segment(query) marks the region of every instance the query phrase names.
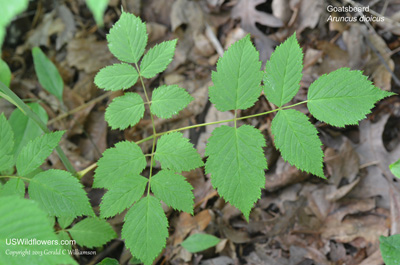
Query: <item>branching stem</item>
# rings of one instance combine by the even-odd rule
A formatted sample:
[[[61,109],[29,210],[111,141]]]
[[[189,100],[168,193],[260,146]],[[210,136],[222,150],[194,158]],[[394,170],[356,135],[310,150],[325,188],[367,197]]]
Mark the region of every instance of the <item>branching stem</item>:
[[[157,135],[154,119],[154,117],[152,113],[150,108],[151,106],[151,102],[147,94],[147,91],[144,83],[143,78],[140,72],[140,69],[136,62],[136,68],[139,74],[139,78],[141,82],[142,88],[143,88],[146,100],[147,105],[148,103],[149,108],[152,125],[153,131],[153,135]],[[151,179],[153,171],[154,155],[155,148],[156,144],[156,141],[157,137],[152,137],[153,141],[152,143],[152,147],[150,161],[150,169],[148,185],[147,194],[149,195],[150,193]]]
[[[202,127],[209,125],[224,123],[240,120],[247,119],[255,117],[262,116],[285,109],[291,108],[295,106],[307,103],[307,100],[295,104],[284,107],[281,107],[276,109],[261,113],[240,117],[236,117],[232,119],[218,121],[193,125],[180,128],[158,133],[159,134],[152,135],[136,142],[136,144],[139,144],[150,140],[154,138],[154,136],[157,137],[161,136],[168,133],[181,131],[195,128]]]
[[[172,130],[167,131],[165,132],[155,133],[155,125],[153,120],[152,118],[153,130],[153,135],[143,139],[136,142],[134,143],[139,144],[140,144],[148,141],[152,139],[153,139],[153,141],[152,154],[154,154],[156,139],[157,138],[163,135],[168,133],[182,131],[195,128],[203,127],[209,125],[224,123],[240,120],[252,118],[265,115],[285,109],[292,108],[299,105],[307,103],[309,101],[304,101],[300,102],[288,106],[282,107],[272,110],[265,112],[241,117],[237,118],[235,114],[235,119],[231,119],[199,124],[188,126]],[[97,166],[95,162],[94,164],[93,164],[87,168],[79,172],[78,173],[79,176],[84,176],[87,172],[91,170]],[[152,173],[152,167],[154,156],[154,155],[151,155],[151,167],[150,169]]]
[[[235,130],[237,127],[237,114],[238,110],[236,109],[235,108],[234,115],[234,124]]]
[[[17,176],[0,176],[0,178],[9,178],[20,179],[28,181],[31,181],[31,179],[25,177]]]

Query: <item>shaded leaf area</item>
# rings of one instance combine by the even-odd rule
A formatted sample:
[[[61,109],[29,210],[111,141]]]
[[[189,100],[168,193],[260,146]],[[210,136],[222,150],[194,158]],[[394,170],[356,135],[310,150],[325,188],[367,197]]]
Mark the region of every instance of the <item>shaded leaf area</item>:
[[[15,204],[1,204],[5,211],[13,211],[17,205],[33,217],[17,216],[16,221],[22,224],[33,221],[41,236],[63,240],[74,234],[80,240],[73,250],[96,250],[96,255],[74,255],[78,264],[131,264],[150,261],[147,257],[155,257],[155,264],[373,264],[383,264],[379,239],[387,245],[385,257],[396,258],[389,236],[400,233],[400,194],[398,162],[400,155],[400,105],[398,96],[386,97],[390,92],[399,93],[400,57],[398,53],[400,30],[395,22],[400,7],[389,1],[361,1],[363,5],[383,14],[385,22],[372,23],[375,33],[359,21],[347,23],[326,19],[354,16],[350,13],[329,13],[324,2],[310,0],[290,1],[243,0],[239,1],[178,0],[156,1],[110,1],[105,9],[95,1],[68,0],[56,4],[52,1],[30,1],[29,7],[17,19],[5,18],[2,23],[11,23],[3,42],[0,81],[11,87],[53,131],[65,131],[60,145],[78,172],[98,161],[99,167],[79,181],[58,171],[39,172],[50,169],[65,169],[54,152],[45,161],[39,158],[32,173],[21,161],[18,167],[28,180],[0,179],[0,200],[14,196]],[[156,133],[207,122],[231,119],[236,115],[230,109],[239,109],[238,117],[255,114],[311,99],[309,103],[296,106],[296,112],[288,110],[237,122],[238,129],[250,125],[261,133],[267,145],[261,148],[268,164],[257,171],[256,190],[229,179],[230,170],[213,161],[212,166],[219,175],[206,174],[204,167],[192,170],[187,161],[195,161],[198,166],[203,165],[207,142],[217,125],[168,134],[158,140],[149,197],[142,197],[147,194],[150,158],[143,156],[151,152],[152,142],[134,143],[152,135],[150,109],[141,86],[139,71],[143,74],[154,117]],[[25,155],[30,142],[43,134],[42,130],[5,100],[0,97],[0,141],[6,148],[0,150],[0,175],[13,175],[19,152]],[[261,196],[252,209],[245,208],[246,217],[228,202],[234,190],[219,195],[212,187],[229,180],[251,203]],[[243,39],[239,45],[247,49],[242,58],[219,62],[242,74],[236,84],[230,72],[212,77],[222,52]],[[122,5],[124,11],[141,16],[133,25],[139,33],[147,29],[148,39],[136,40],[131,32],[110,29],[120,17]],[[42,59],[42,65],[52,65],[59,71],[62,80],[36,76],[32,52],[33,47],[39,47],[47,59]],[[326,180],[303,172],[291,164],[312,158],[310,149],[323,151],[312,152],[325,169],[312,171]],[[360,70],[369,78],[342,88],[340,95],[330,95],[333,86],[341,85],[353,70]],[[355,104],[372,108],[369,94],[379,94],[383,98],[359,124],[341,127],[365,116],[353,111]],[[184,248],[186,242],[198,234],[215,236],[205,249],[198,243],[188,250]],[[297,54],[266,64],[276,46]],[[80,198],[80,209],[71,216],[63,214],[72,197]],[[276,75],[257,84],[250,83],[248,75],[253,74],[261,80],[265,66]],[[301,155],[281,147],[289,139],[303,146]],[[315,95],[318,82],[308,89],[317,78],[326,74],[332,80]],[[303,72],[280,71],[288,64],[298,64],[303,58]],[[57,215],[55,228],[65,230],[53,235],[46,214]],[[93,214],[85,192],[96,215],[107,219],[110,227],[91,217],[72,217]],[[254,61],[259,58],[262,64],[251,73],[246,70],[247,60]],[[292,43],[286,47],[278,46],[293,35],[300,41],[300,48]],[[138,240],[112,240],[116,235],[123,239],[131,227]],[[278,121],[289,120],[296,128],[291,132]],[[224,87],[225,93],[211,89],[211,103],[208,96],[209,87]],[[174,182],[184,183],[185,191],[175,190]],[[148,216],[152,223],[145,223],[135,212]],[[141,222],[147,230],[134,230],[135,222]],[[134,48],[119,39],[129,35]],[[107,233],[98,235],[95,228],[106,226]],[[33,206],[19,200],[31,195]],[[346,120],[337,120],[336,113],[347,113]],[[146,202],[155,206],[157,211],[147,212]],[[301,120],[307,120],[307,130],[296,124]],[[247,94],[248,86],[257,88],[256,94]],[[39,179],[49,179],[47,187],[35,181]],[[63,183],[73,183],[75,189],[65,189]],[[351,95],[353,100],[343,101],[341,95]],[[123,102],[125,107],[115,107],[114,102]],[[307,142],[304,135],[311,135],[314,141]],[[129,164],[129,171],[122,168],[123,163]],[[9,120],[11,126],[3,126],[5,119]],[[162,185],[161,179],[168,179],[168,185]],[[171,105],[162,100],[167,97],[171,99]],[[97,13],[94,18],[87,5]],[[251,42],[257,47],[257,52],[250,47]],[[370,82],[380,90],[371,89]],[[238,103],[234,95],[244,101]],[[179,210],[193,211],[193,215]],[[341,67],[349,68],[335,73]]]

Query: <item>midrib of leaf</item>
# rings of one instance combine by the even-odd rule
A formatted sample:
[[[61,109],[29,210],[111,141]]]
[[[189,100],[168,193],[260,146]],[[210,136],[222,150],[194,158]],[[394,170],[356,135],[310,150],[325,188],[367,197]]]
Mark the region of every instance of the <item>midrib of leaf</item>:
[[[247,94],[251,92],[251,89],[247,89],[245,93],[243,94],[241,98],[238,99],[240,99],[244,98]],[[245,73],[246,73],[246,72],[245,71]],[[243,74],[244,76],[244,73]]]
[[[241,168],[241,164],[240,162],[241,160],[239,158],[239,138],[240,138],[237,133],[238,129],[239,128],[235,128],[236,141],[236,145],[237,155],[238,153],[237,157],[239,166],[239,170]],[[244,156],[244,160],[246,160],[250,166],[252,163],[246,158],[248,157]]]
[[[161,99],[163,98],[155,100],[150,101],[150,103],[157,102],[162,102],[166,101],[170,102],[173,101],[177,101],[177,99]],[[173,93],[176,94],[178,93]],[[186,100],[186,97],[185,98]]]
[[[333,112],[337,115],[338,115],[339,118],[341,114],[340,111],[336,108],[329,108],[330,113],[331,112]],[[328,111],[328,108],[326,106],[325,107]]]
[[[241,163],[239,157],[239,146],[238,142],[237,127],[234,127],[235,131],[235,144],[236,154],[236,158],[238,166],[238,172],[242,172],[240,171],[241,167]],[[236,194],[237,190],[239,186],[240,185],[236,185],[235,189],[234,194]],[[238,178],[240,183],[241,182],[240,180],[240,176],[238,173]]]
[[[141,106],[143,104],[141,103],[136,103],[138,104],[133,104],[130,106],[124,109],[116,111],[117,112],[125,111],[126,109],[130,109],[134,108],[138,106]]]
[[[122,200],[126,200],[128,197],[128,199],[131,198],[127,195],[131,192],[132,192],[133,189],[129,189],[131,190],[121,193],[120,197],[115,200],[117,202],[121,202]],[[140,199],[139,197],[139,199],[134,202],[137,203]],[[148,183],[151,181],[147,180]],[[137,189],[137,186],[134,188]],[[122,211],[117,211],[120,212]],[[129,209],[129,206],[128,207]]]
[[[129,37],[128,38],[127,37],[128,41],[132,56],[133,55],[135,55],[133,48],[133,46]],[[135,34],[131,34],[130,32],[127,32],[130,30],[127,30],[131,27],[122,27],[125,29],[127,36],[131,36]],[[139,27],[138,23],[136,26],[136,29],[140,28]],[[140,72],[138,70],[138,72],[140,76]]]
[[[126,165],[132,162],[132,160],[129,160],[121,163],[123,164],[120,166],[125,167],[129,167],[127,166]],[[134,158],[135,161],[139,159],[141,157],[135,156],[131,158]]]
[[[31,118],[27,116],[25,116],[27,119],[27,121],[25,129],[24,128],[23,138],[20,138],[23,139],[26,137],[27,137],[27,132],[26,127],[27,129],[29,124],[31,127],[30,123],[37,125],[32,121],[31,122]],[[19,146],[19,151],[21,151],[23,147]]]
[[[132,77],[132,74],[119,74],[121,75],[117,75],[120,77]],[[115,76],[106,76],[102,78],[109,79],[115,79]],[[118,65],[117,63],[116,65]]]
[[[120,199],[119,197],[116,201],[118,201],[122,200],[122,198],[126,196],[131,192],[132,192],[132,189],[129,190],[129,191],[121,193]],[[137,188],[136,186],[135,188]]]
[[[238,99],[239,85],[240,75],[241,65],[243,58],[243,50],[242,48],[239,60],[239,66],[237,71],[236,76],[239,76],[238,77],[235,83],[236,83],[236,87],[235,100],[235,113],[238,107],[238,103],[239,97]]]
[[[56,78],[50,78],[53,88],[53,89],[57,87],[54,79]],[[49,72],[47,71],[45,72],[49,74]],[[55,68],[57,69],[56,66]]]
[[[292,130],[294,135],[295,135],[297,139],[300,143],[300,146],[301,144],[303,150],[307,150],[304,147],[303,141],[299,137],[296,132],[296,131],[292,125],[291,123],[293,122],[289,122],[288,125]],[[303,152],[307,154],[306,155],[310,160],[310,157],[308,153],[309,152]],[[286,140],[286,135],[288,132],[287,130],[285,133],[285,138]],[[284,117],[287,119],[289,119],[286,116]]]
[[[236,154],[236,158],[238,162],[238,168],[240,172],[240,165],[241,165],[239,157],[239,151],[238,136],[237,131],[238,131],[237,127],[234,127],[235,133],[235,144]]]
[[[81,233],[90,234],[91,236],[96,235],[96,232],[90,231],[92,230],[82,229],[74,229],[72,226],[72,228],[64,230],[62,231],[66,231],[70,232],[72,229],[72,232],[76,232]]]
[[[287,67],[284,67],[284,71],[282,81],[283,79],[283,85],[281,89],[281,93],[280,100],[279,104],[282,105],[283,100],[284,88],[285,79],[287,68]],[[291,53],[290,52],[288,56],[286,56],[286,60],[285,65],[287,66],[288,64],[289,57]]]
[[[156,102],[162,102],[167,101],[169,102],[174,101],[178,101],[174,99],[158,99],[156,100],[152,100],[151,103]]]
[[[324,84],[323,85],[314,95],[314,97],[318,95],[318,94],[324,90],[324,88],[331,84],[334,80],[330,80],[332,81],[327,82]],[[336,86],[342,85],[342,83],[346,82],[346,79],[344,79],[340,80],[337,84],[333,85]],[[340,91],[341,90],[336,90],[336,93],[339,93]],[[329,75],[325,75],[326,78]],[[319,79],[315,80],[318,81],[318,80]],[[310,87],[312,85],[311,83]],[[356,97],[355,95],[354,97]]]
[[[154,68],[156,66],[161,65],[161,62],[158,62],[158,65],[155,59],[154,61],[154,58],[156,58],[160,56],[160,53],[155,54],[154,52],[155,57],[154,55],[153,57],[153,60],[148,64],[146,68],[142,69],[140,69],[142,72],[145,71],[145,70],[150,68],[151,70],[152,66]],[[152,47],[154,48],[157,46]],[[149,52],[148,50],[147,52]]]
[[[362,98],[374,98],[374,96],[373,95],[369,95],[365,96],[359,95],[361,96],[348,96],[334,97],[336,96],[322,98],[314,99],[310,99],[307,101],[318,101],[323,100],[340,99],[345,99]]]
[[[19,185],[19,182],[22,180],[19,178],[18,177],[17,182],[15,187],[16,189]]]
[[[37,152],[36,153],[31,160],[27,163],[28,165],[28,167],[25,168],[31,167],[29,166],[32,164],[32,160],[33,162],[39,155],[40,157],[40,152],[41,151]],[[46,145],[45,147],[51,148],[51,146],[47,144]],[[31,151],[30,153],[32,153]]]
[[[61,196],[62,198],[66,199],[71,202],[74,202],[74,200],[64,196],[65,195],[59,192],[57,191],[59,190],[54,189],[50,186],[49,186],[44,183],[40,181],[38,181],[33,178],[31,181],[32,182],[38,183],[40,185],[48,190],[52,191],[57,194]]]
[[[184,158],[185,156],[183,154],[179,153],[174,153],[174,155],[180,158]],[[156,150],[156,152],[159,156],[160,154],[166,156],[170,155],[170,153],[157,152]]]

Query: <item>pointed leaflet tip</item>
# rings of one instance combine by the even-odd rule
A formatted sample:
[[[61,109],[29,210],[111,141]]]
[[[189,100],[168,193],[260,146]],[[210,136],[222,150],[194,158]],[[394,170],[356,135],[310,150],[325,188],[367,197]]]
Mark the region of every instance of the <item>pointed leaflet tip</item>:
[[[152,78],[157,74],[165,70],[172,60],[175,50],[177,39],[169,41],[165,41],[161,43],[156,45],[147,52],[144,56],[141,62],[140,67],[140,71],[142,76],[146,78]]]
[[[58,144],[61,138],[65,131],[57,131],[55,132],[47,133],[29,142],[23,147],[16,160],[16,165],[19,176],[24,176],[28,174],[33,171],[45,162],[46,158],[52,153],[54,149]]]
[[[125,216],[124,223],[121,234],[121,238],[125,239],[126,247],[129,248],[133,255],[142,261],[146,265],[151,265],[156,257],[166,245],[166,239],[168,236],[168,221],[160,202],[158,199],[150,195],[148,195],[135,204],[127,213]]]
[[[150,107],[152,114],[155,114],[157,117],[165,119],[171,118],[172,116],[177,114],[189,104],[193,99],[186,90],[176,85],[164,85],[160,87],[153,90],[152,97],[152,103]]]
[[[223,198],[242,211],[247,221],[252,208],[261,195],[261,189],[265,187],[265,174],[264,170],[267,169],[267,164],[263,149],[265,145],[265,140],[260,131],[249,125],[244,125],[239,128],[235,128],[227,126],[222,126],[215,129],[209,139],[206,149],[206,156],[208,156],[205,169],[207,174],[211,174],[211,181],[213,186]]]
[[[185,138],[182,133],[178,132],[174,132],[161,136],[157,143],[156,151],[154,156],[155,160],[160,161],[161,165],[163,169],[170,169],[176,172],[189,171],[198,167],[203,166],[203,162],[200,156],[197,151],[189,141],[189,139]]]
[[[193,215],[194,196],[192,192],[193,188],[186,180],[183,176],[174,172],[170,170],[160,170],[156,175],[151,178],[151,189],[155,197],[161,200],[169,206],[180,211],[184,211]]]
[[[300,81],[302,77],[303,61],[303,53],[296,38],[296,33],[295,33],[280,45],[276,49],[272,54],[270,59],[267,63],[263,80],[265,93],[268,100],[279,107],[289,102],[297,93],[300,87]]]
[[[119,129],[123,130],[130,126],[134,126],[143,118],[145,109],[143,99],[138,93],[128,92],[124,95],[113,99],[113,100],[107,108],[105,115],[105,119],[111,127],[113,129]]]
[[[110,189],[117,180],[121,177],[129,175],[139,175],[146,166],[146,160],[144,155],[140,147],[134,142],[123,141],[116,144],[114,148],[110,148],[105,151],[102,156],[97,163],[98,166],[95,171],[93,187],[104,188]]]
[[[376,102],[386,97],[393,95],[393,93],[381,90],[373,85],[371,81],[369,81],[367,76],[363,75],[361,71],[353,71],[348,68],[341,68],[328,74],[322,75],[310,85],[308,92],[308,101],[307,105],[310,112],[313,116],[319,120],[338,127],[344,127],[345,125],[356,124],[370,113]]]
[[[139,76],[137,70],[129,64],[122,63],[120,64],[114,64],[103,68],[97,73],[95,77],[94,82],[99,88],[110,91],[124,90],[130,88],[136,83]]]
[[[75,240],[78,245],[87,247],[89,248],[100,247],[111,240],[117,237],[116,233],[109,223],[106,220],[95,217],[93,218],[86,218],[76,224],[71,228],[67,230],[71,235],[71,237]]]
[[[45,209],[49,216],[65,217],[75,217],[84,215],[89,216],[94,216],[94,213],[82,184],[68,172],[63,170],[51,169],[37,174],[31,181],[28,189],[30,198],[39,203],[43,209]]]
[[[130,207],[143,196],[148,179],[142,176],[138,175],[130,175],[118,178],[114,184],[109,188],[107,193],[102,197],[102,201],[100,205],[100,217],[105,218],[112,217],[120,213],[126,209]]]
[[[239,109],[243,110],[253,106],[258,99],[262,90],[261,85],[262,74],[261,67],[261,63],[259,59],[259,54],[251,42],[249,34],[247,36],[231,45],[221,58],[217,61],[217,71],[212,73],[213,86],[209,88],[210,101],[214,104],[219,111],[225,111]]]
[[[287,110],[280,110],[274,118],[271,125],[271,129],[276,147],[280,150],[282,157],[292,165],[294,165],[301,170],[311,173],[325,179],[322,167],[323,167],[323,153],[321,147],[322,144],[318,136],[318,132],[305,114],[293,109],[289,109]]]
[[[147,43],[148,35],[147,37],[146,27],[145,23],[142,22],[140,18],[134,15],[129,13],[123,12],[120,18],[111,29],[107,37],[109,45],[108,46],[112,54],[120,60],[124,62],[131,63],[137,63],[143,54]]]

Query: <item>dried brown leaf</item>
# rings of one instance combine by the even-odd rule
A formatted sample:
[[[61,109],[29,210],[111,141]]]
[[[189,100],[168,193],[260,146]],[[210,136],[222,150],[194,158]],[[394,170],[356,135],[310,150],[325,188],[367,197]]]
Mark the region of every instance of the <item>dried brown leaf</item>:
[[[388,114],[384,114],[377,123],[373,123],[369,120],[360,121],[360,141],[355,150],[360,154],[360,165],[368,165],[366,176],[362,178],[360,182],[348,195],[354,198],[364,199],[378,196],[377,206],[389,209],[390,207],[389,184],[392,185],[398,189],[400,188],[400,183],[392,180],[394,177],[389,170],[389,165],[397,161],[400,156],[400,145],[397,145],[390,153],[386,150],[383,143],[382,136],[385,126],[390,115]],[[390,184],[388,182],[390,179]]]
[[[66,59],[70,67],[76,67],[77,69],[85,71],[87,73],[95,73],[101,68],[111,64],[117,62],[117,61],[109,51],[107,45],[107,41],[97,41],[94,35],[92,35],[87,38],[74,39],[69,42],[67,46],[67,55]]]

